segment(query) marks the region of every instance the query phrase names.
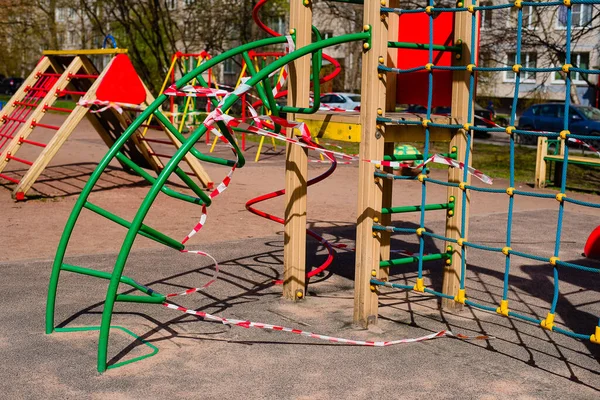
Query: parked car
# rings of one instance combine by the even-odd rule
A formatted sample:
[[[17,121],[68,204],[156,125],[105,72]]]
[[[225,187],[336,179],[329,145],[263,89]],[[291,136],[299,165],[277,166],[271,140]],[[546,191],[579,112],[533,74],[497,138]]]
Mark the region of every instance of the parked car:
[[[360,107],[361,97],[359,94],[347,93],[342,93],[337,92],[325,94],[320,97],[320,101],[322,105],[343,109],[345,110],[360,111]]]
[[[565,103],[545,103],[533,105],[524,111],[519,120],[517,128],[521,130],[557,132],[564,130],[564,119]],[[590,106],[570,105],[569,112],[568,128],[571,133],[582,135],[598,136],[598,140],[586,141],[589,144],[597,148],[600,143],[600,110]],[[517,135],[518,142],[524,144],[537,144],[537,137],[529,135]]]
[[[23,83],[24,79],[23,78],[10,77],[6,78],[5,78],[0,81],[0,93],[2,94],[13,95]]]
[[[474,121],[475,126],[491,128],[492,127],[497,127],[497,125],[494,121],[494,117],[492,112],[482,107],[475,103],[474,108],[474,112],[475,116]],[[425,106],[413,104],[408,107],[404,112],[424,114],[428,111]],[[432,114],[439,115],[451,115],[451,107],[447,106],[437,106],[432,109]],[[486,138],[490,136],[488,132],[475,131],[475,137],[482,138]]]

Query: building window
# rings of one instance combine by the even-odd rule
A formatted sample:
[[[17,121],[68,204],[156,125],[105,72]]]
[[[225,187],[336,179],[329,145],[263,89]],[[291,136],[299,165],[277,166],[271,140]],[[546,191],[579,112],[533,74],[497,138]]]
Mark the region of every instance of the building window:
[[[523,29],[536,29],[539,21],[538,14],[535,6],[524,6],[521,8],[522,12],[522,25]],[[511,17],[509,21],[509,27],[516,28],[518,24],[518,9],[512,6],[511,11]]]
[[[537,64],[537,53],[521,53],[520,62],[523,68],[536,68]],[[521,71],[520,75],[521,79],[521,82],[526,82],[530,83],[535,82],[536,76],[535,72],[527,71]],[[507,53],[507,66],[511,67],[516,64],[516,53]],[[516,82],[516,72],[512,71],[505,71],[505,81]]]
[[[480,11],[480,15],[481,27],[482,30],[487,29],[491,29],[492,27],[492,10],[490,9],[485,9]],[[494,4],[493,3],[489,1],[487,2],[483,2],[482,1],[481,6],[491,6]]]
[[[67,14],[67,9],[65,8],[57,8],[56,11],[56,21],[59,22],[64,22],[66,18]]]
[[[224,61],[224,74],[235,74],[234,63],[233,59],[231,58],[229,58]]]
[[[572,16],[572,26],[576,28],[580,28],[584,27],[590,23],[592,19],[592,4],[571,4]],[[557,27],[560,29],[566,29],[567,23],[567,7],[561,5],[557,14]]]
[[[571,53],[571,63],[574,67],[584,69],[589,69],[589,53]],[[582,73],[578,72],[571,72],[571,78],[574,83],[578,83],[583,84],[587,82],[583,79],[587,79],[587,74]],[[553,83],[557,83],[564,84],[565,80],[563,74],[560,72],[555,72],[553,76]]]
[[[196,0],[184,0],[184,3],[186,7],[189,7],[195,4],[196,2]]]
[[[165,0],[165,5],[167,9],[172,11],[177,9],[177,0]]]

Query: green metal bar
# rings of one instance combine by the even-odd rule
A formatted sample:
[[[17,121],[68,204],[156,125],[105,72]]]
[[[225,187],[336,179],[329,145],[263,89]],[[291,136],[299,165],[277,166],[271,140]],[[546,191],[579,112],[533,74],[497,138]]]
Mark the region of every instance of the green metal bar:
[[[277,106],[281,112],[291,113],[314,114],[319,110],[321,105],[320,100],[321,90],[319,72],[322,67],[322,50],[320,50],[313,54],[312,61],[312,71],[311,78],[313,85],[313,106],[308,108],[304,107],[284,106]],[[317,42],[322,41],[322,35],[318,29],[312,25],[312,29],[315,34]]]
[[[388,43],[388,47],[391,48],[414,49],[417,50],[430,50],[430,44],[425,44],[405,42],[400,42],[390,41]],[[453,46],[439,45],[432,45],[431,48],[437,51],[447,51],[457,53],[462,53],[462,46],[458,45]]]
[[[247,52],[245,52],[241,55],[246,63],[248,73],[250,77],[254,77],[258,72],[255,65]],[[269,104],[269,100],[266,93],[262,82],[255,86],[255,88],[261,101],[263,105]]]
[[[190,149],[190,153],[195,156],[199,160],[221,165],[228,166],[233,166],[236,162],[234,161],[206,155],[200,152],[192,146]],[[158,110],[154,114],[159,121],[182,143],[186,142],[192,138],[187,138],[183,137],[176,127],[171,124],[167,117]],[[200,139],[204,135],[205,131],[203,131],[202,135],[197,139]]]
[[[120,161],[125,164],[141,176],[150,183],[154,183],[156,179],[144,170],[123,154],[119,151],[115,157]],[[165,186],[161,190],[162,192],[171,197],[175,198],[192,203],[197,204],[204,204],[201,199],[196,197],[190,196],[186,194],[180,193]]]
[[[123,302],[128,302],[156,304],[161,304],[165,302],[165,298],[143,296],[135,295],[121,294],[117,294],[116,301]]]
[[[182,250],[186,247],[178,241],[169,237],[166,235],[158,231],[143,224],[142,223],[139,229],[139,234],[172,248],[178,250]],[[86,201],[84,207],[116,223],[126,228],[131,228],[131,223],[122,218],[103,209],[91,203]]]
[[[116,368],[132,363],[151,357],[157,354],[159,350],[155,345],[142,339],[137,335],[128,329],[121,326],[110,326],[110,329],[116,329],[120,330],[134,338],[142,343],[146,346],[152,349],[151,353],[137,357],[107,366],[107,369],[111,369]],[[56,328],[55,331],[58,332],[71,332],[94,331],[99,331],[101,327],[99,326],[90,326],[86,327],[72,327]]]
[[[414,206],[403,206],[395,207],[383,208],[381,212],[383,214],[408,213],[409,212],[420,212],[422,208],[419,204]],[[425,211],[440,210],[447,210],[454,209],[454,201],[449,203],[429,204],[425,205]]]
[[[419,261],[419,257],[412,256],[406,257],[384,261],[380,261],[379,266],[381,268],[385,268],[397,265],[402,265],[414,263]],[[437,254],[423,255],[423,262],[437,260],[448,259],[449,255],[446,253],[442,253],[441,254]]]
[[[110,273],[77,266],[64,263],[61,268],[66,271],[85,275],[107,280],[111,279],[112,275]],[[160,299],[163,301],[167,298],[165,296],[150,289],[138,283],[129,277],[125,276],[121,276],[121,282],[141,291],[146,294],[153,297]]]

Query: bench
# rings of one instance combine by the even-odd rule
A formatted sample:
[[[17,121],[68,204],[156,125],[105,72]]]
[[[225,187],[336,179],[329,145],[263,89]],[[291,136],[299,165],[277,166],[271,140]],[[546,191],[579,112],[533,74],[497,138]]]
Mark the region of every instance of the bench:
[[[545,137],[538,137],[538,143],[536,161],[535,188],[542,188],[546,186],[548,182],[553,182],[553,186],[559,186],[562,179],[562,164],[564,161],[564,149],[565,143],[563,139],[555,140],[550,140]],[[568,164],[582,165],[594,167],[600,167],[600,158],[593,157],[569,155],[568,160]],[[554,169],[553,180],[546,179],[548,169],[548,164],[555,163]],[[553,154],[549,154],[549,147],[554,145]]]

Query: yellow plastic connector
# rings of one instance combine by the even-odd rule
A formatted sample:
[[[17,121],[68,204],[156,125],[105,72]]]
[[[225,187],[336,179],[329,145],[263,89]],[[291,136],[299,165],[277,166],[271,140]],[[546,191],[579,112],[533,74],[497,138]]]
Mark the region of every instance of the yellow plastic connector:
[[[377,277],[377,272],[376,270],[372,270],[371,272],[371,276],[373,277]]]
[[[600,344],[600,326],[596,326],[595,331],[595,333],[590,336],[590,340],[591,342],[596,344]]]
[[[513,133],[516,128],[513,126],[507,126],[505,130],[508,135],[509,133],[509,135]]]
[[[570,131],[568,130],[564,130],[560,132],[559,135],[561,138],[561,139],[565,140],[570,133]]]
[[[563,72],[568,73],[573,66],[571,65],[573,64],[566,64],[561,67],[561,68]]]
[[[501,300],[500,307],[498,307],[496,311],[497,313],[508,317],[509,315],[508,300]]]
[[[427,128],[429,123],[431,122],[431,121],[427,119],[423,119],[421,123],[423,127]]]
[[[431,15],[433,12],[433,6],[428,6],[425,8],[425,12],[429,15]]]
[[[512,196],[514,195],[515,188],[514,187],[510,187],[506,189],[506,191],[507,195]]]
[[[304,296],[304,294],[302,290],[298,290],[297,292],[296,290],[296,298],[298,299],[302,299]]]
[[[470,129],[474,126],[468,123],[466,123],[463,125],[463,129],[466,131],[470,131]]]
[[[458,293],[457,294],[454,298],[454,301],[465,305],[466,297],[465,289],[459,289]]]
[[[415,291],[424,292],[425,292],[425,287],[423,278],[417,278],[416,283],[413,288]]]
[[[469,64],[466,66],[466,70],[469,72],[473,72],[473,68],[477,67],[476,66],[475,64]]]
[[[474,7],[473,5],[469,5],[467,8],[468,12],[473,13],[475,12]]]
[[[566,197],[567,197],[565,193],[558,193],[555,197],[557,201],[562,202],[563,202]]]
[[[416,230],[416,234],[419,236],[423,236],[421,235],[426,231],[425,228],[419,228]]]
[[[466,187],[467,183],[465,182],[460,182],[458,187],[460,188],[458,189],[464,190],[462,191],[466,190]]]
[[[556,266],[558,260],[559,262],[561,258],[557,257],[554,256],[549,259],[549,263],[554,266]]]
[[[375,164],[375,168],[377,169],[381,169],[381,164]]]
[[[522,65],[520,64],[516,64],[512,66],[512,68],[513,72],[518,73],[519,73],[519,72],[522,67]]]
[[[382,56],[381,55],[378,59],[378,62],[381,64],[383,64],[385,61],[384,57]]]
[[[419,182],[423,183],[424,181],[427,177],[427,175],[423,174],[419,174],[417,178],[419,181]]]
[[[513,249],[512,248],[507,246],[502,248],[502,252],[503,254],[508,256],[511,253],[509,252]]]
[[[380,108],[377,109],[377,114],[380,116],[384,115],[383,114],[383,110]]]
[[[571,7],[571,0],[563,0],[563,4],[567,7]]]
[[[371,292],[375,292],[376,290],[376,289],[375,285],[370,285],[370,288]]]
[[[465,240],[465,238],[460,238],[458,240],[457,238],[457,243],[461,248],[464,244]]]
[[[552,331],[552,329],[554,325],[554,319],[555,315],[552,313],[548,313],[546,319],[542,320],[540,323],[541,326],[546,329]]]
[[[380,2],[381,6],[384,6],[384,8],[387,4],[386,0],[381,0]]]
[[[432,69],[434,66],[434,64],[432,63],[427,63],[425,66],[425,70],[430,71],[432,71]]]
[[[379,223],[379,218],[378,217],[374,217],[373,219],[374,223]]]
[[[519,9],[522,8],[522,0],[515,0],[514,5],[513,3],[514,7],[515,7]]]

